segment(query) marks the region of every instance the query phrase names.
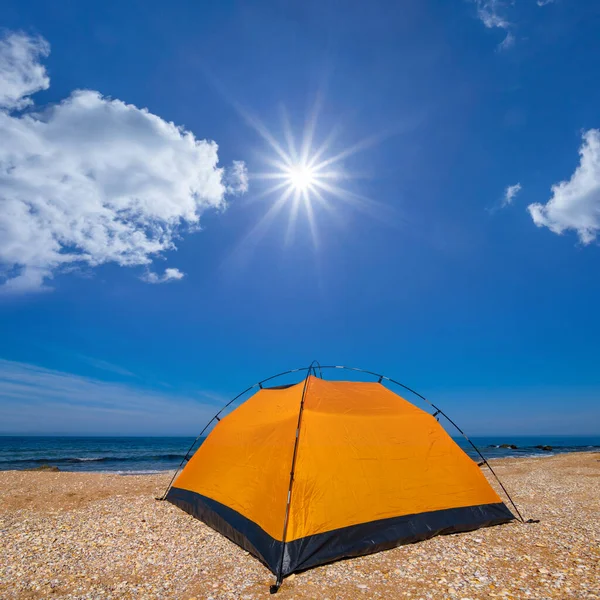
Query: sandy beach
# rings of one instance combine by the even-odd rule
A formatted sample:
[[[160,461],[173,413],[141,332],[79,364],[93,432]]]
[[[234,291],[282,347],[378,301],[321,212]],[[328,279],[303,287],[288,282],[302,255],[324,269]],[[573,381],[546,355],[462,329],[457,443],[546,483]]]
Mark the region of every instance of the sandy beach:
[[[153,500],[167,485],[170,475],[125,476],[102,474],[0,471],[0,598],[197,598],[268,598],[273,575],[252,556],[171,504]],[[541,519],[540,524],[509,524],[430,540],[357,559],[340,561],[287,578],[277,597],[307,599],[401,598],[422,599],[547,598],[600,598],[600,453],[581,453],[541,458],[496,460],[492,463],[526,518]]]

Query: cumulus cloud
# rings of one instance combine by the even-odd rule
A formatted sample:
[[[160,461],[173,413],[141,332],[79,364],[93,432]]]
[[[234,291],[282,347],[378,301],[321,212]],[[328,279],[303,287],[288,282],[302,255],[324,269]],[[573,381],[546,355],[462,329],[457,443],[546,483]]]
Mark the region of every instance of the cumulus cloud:
[[[600,129],[590,129],[583,134],[583,142],[579,150],[580,162],[569,180],[561,182],[552,186],[552,196],[546,204],[537,203],[529,205],[528,209],[535,224],[539,227],[547,227],[555,233],[560,234],[569,229],[576,231],[582,244],[588,244],[595,240],[600,228]]]
[[[143,280],[149,283],[156,284],[179,280],[183,278],[186,275],[177,268],[166,268],[163,275],[159,275],[151,271],[149,271],[142,276]]]
[[[511,31],[511,24],[504,15],[508,3],[504,0],[473,0],[477,10],[478,17],[487,29],[492,29],[496,28],[506,31],[505,39],[498,45],[498,50],[506,50],[514,44],[515,40],[514,34]]]
[[[89,90],[78,90],[58,104],[36,111],[18,112],[31,102],[29,94],[49,86],[49,80],[38,60],[49,53],[49,45],[42,39],[14,33],[2,40],[0,47],[0,95],[4,108],[0,110],[0,289],[7,291],[47,290],[46,283],[55,273],[84,264],[95,266],[109,262],[124,266],[150,265],[154,257],[175,247],[174,241],[183,231],[198,230],[201,213],[209,209],[224,209],[227,194],[238,194],[247,191],[248,179],[245,164],[237,160],[228,170],[218,165],[218,145],[211,141],[197,139],[194,134],[143,109]],[[176,269],[167,269],[159,279],[166,281],[184,276]]]
[[[502,203],[502,207],[504,207],[512,204],[515,197],[521,191],[522,187],[520,183],[516,183],[516,184],[508,186],[505,191]]]
[[[39,58],[48,56],[50,48],[47,42],[39,37],[30,37],[21,33],[13,33],[0,40],[0,108],[13,109],[20,109],[33,103],[28,96],[34,93],[48,88],[50,81],[45,69],[39,62]]]

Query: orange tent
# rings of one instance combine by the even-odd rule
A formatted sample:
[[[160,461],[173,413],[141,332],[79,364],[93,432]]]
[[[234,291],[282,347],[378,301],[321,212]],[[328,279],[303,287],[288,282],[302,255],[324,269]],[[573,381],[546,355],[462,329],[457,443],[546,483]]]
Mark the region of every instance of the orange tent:
[[[299,384],[261,389],[236,409],[220,420],[168,490],[166,499],[217,530],[261,560],[278,577],[277,590],[284,576],[340,558],[362,555],[429,538],[437,534],[459,532],[510,521],[515,518],[490,485],[476,464],[454,441],[433,416],[400,397],[379,382],[326,381],[310,373]]]

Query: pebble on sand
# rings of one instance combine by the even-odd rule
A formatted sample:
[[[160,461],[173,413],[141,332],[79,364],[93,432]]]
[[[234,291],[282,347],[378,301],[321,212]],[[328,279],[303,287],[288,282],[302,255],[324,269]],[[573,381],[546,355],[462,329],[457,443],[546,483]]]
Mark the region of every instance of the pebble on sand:
[[[0,473],[0,596],[3,600],[47,598],[74,599],[247,599],[267,598],[274,578],[260,562],[222,536],[170,504],[153,500],[165,489],[170,474],[123,477],[119,475],[14,471]],[[384,599],[533,599],[600,599],[600,454],[582,453],[544,458],[500,459],[492,464],[526,517],[540,518],[540,523],[523,525],[516,522],[467,533],[437,537],[420,543],[319,567],[287,578],[277,596],[282,600],[379,598]]]

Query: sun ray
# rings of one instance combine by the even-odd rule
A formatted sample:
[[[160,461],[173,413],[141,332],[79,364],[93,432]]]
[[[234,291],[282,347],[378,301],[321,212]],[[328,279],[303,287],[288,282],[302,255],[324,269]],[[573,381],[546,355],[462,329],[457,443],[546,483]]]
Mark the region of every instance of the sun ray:
[[[323,172],[313,169],[311,170],[315,172],[315,176],[317,180],[329,179],[338,180],[344,178],[349,179],[353,178],[351,176],[344,174],[339,171],[332,170]]]
[[[319,240],[316,226],[316,222],[312,203],[308,195],[308,190],[302,190],[302,197],[304,206],[306,210],[309,226],[313,243],[315,249],[318,249],[319,245]]]
[[[415,127],[415,118],[376,135],[369,136],[358,142],[346,147],[340,147],[341,134],[345,129],[340,119],[323,137],[317,133],[317,122],[321,112],[323,93],[319,91],[306,119],[301,137],[295,135],[289,113],[282,105],[280,114],[282,123],[281,136],[274,136],[260,119],[225,92],[218,82],[213,82],[225,99],[248,125],[265,141],[264,148],[268,147],[270,154],[262,156],[263,164],[268,165],[267,172],[249,174],[252,181],[264,181],[264,187],[249,200],[268,199],[272,204],[236,247],[227,262],[239,268],[269,228],[287,207],[287,225],[284,242],[287,247],[294,238],[299,220],[305,214],[313,245],[316,251],[319,244],[318,226],[325,213],[338,225],[349,222],[344,217],[350,209],[359,210],[371,217],[393,226],[400,225],[394,210],[348,189],[348,184],[360,178],[374,176],[359,173],[356,168],[356,161],[352,159],[352,169],[347,169],[344,161],[392,136],[400,134]]]
[[[280,160],[276,158],[263,153],[257,153],[257,154],[261,161],[270,166],[273,167],[274,171],[270,171],[275,173],[280,172],[288,168],[295,163],[290,160],[286,161]]]
[[[303,136],[302,148],[300,158],[301,165],[309,165],[309,159],[312,148],[312,144],[317,121],[321,106],[321,96],[317,94],[317,96],[310,114],[305,125],[305,128]]]
[[[348,190],[324,181],[319,181],[316,186],[339,199],[354,205],[356,207],[365,210],[372,210],[378,208],[379,203],[367,197],[351,192]]]
[[[269,145],[284,162],[289,165],[293,164],[291,157],[281,146],[269,131],[265,125],[255,116],[253,115],[238,103],[234,102],[233,104],[235,109],[251,128],[255,130]]]
[[[320,207],[325,210],[330,217],[332,221],[338,228],[341,223],[341,215],[340,211],[336,211],[335,206],[326,199],[321,193],[316,186],[311,192]]]
[[[311,168],[314,168],[321,156],[328,150],[331,145],[337,138],[340,135],[342,128],[340,124],[334,126],[334,127],[321,144],[311,155],[308,163]]]
[[[287,143],[289,152],[289,156],[292,163],[298,163],[299,158],[289,119],[289,116],[286,109],[282,105],[281,109],[284,135]]]
[[[347,189],[333,185],[327,182],[319,181],[317,187],[319,188],[372,218],[386,224],[386,225],[395,227],[399,222],[406,223],[406,220],[400,216],[396,210],[388,205],[377,201],[371,198],[353,192]]]
[[[287,189],[288,185],[286,180],[281,181],[280,179],[280,183],[270,186],[262,191],[256,194],[249,198],[248,203],[254,203],[266,197],[274,195],[276,192]]]
[[[287,176],[285,172],[260,172],[251,174],[251,180],[287,180]]]
[[[317,123],[321,108],[321,98],[318,96],[305,123],[301,143],[297,144],[288,113],[283,106],[281,110],[283,143],[279,142],[256,117],[251,116],[247,111],[239,110],[246,120],[267,143],[274,154],[261,157],[268,168],[264,171],[250,174],[253,180],[269,182],[269,185],[259,197],[274,197],[273,204],[244,240],[245,245],[255,245],[264,234],[267,228],[283,210],[284,206],[288,206],[287,225],[285,229],[284,244],[287,248],[293,241],[298,231],[298,224],[301,218],[305,218],[309,236],[316,251],[320,247],[319,221],[325,213],[339,225],[348,221],[341,216],[345,206],[385,220],[390,214],[378,203],[347,188],[347,183],[365,176],[354,170],[347,172],[342,166],[342,161],[377,144],[391,134],[387,133],[370,136],[352,145],[340,149],[338,142],[342,128],[339,122],[319,144],[314,144],[317,137]],[[337,152],[330,152],[334,145],[338,146]]]
[[[293,240],[295,232],[300,203],[300,198],[298,193],[295,193],[292,202],[288,219],[288,224],[286,232],[285,241],[285,245],[289,246]]]
[[[312,194],[316,199],[320,206],[322,206],[330,214],[335,217],[335,212],[332,206],[325,198],[321,193],[316,185],[311,191]]]
[[[394,133],[387,131],[369,136],[347,148],[315,165],[314,169],[321,169],[327,166],[332,165],[361,151],[365,150],[378,144]]]
[[[244,246],[252,243],[256,244],[264,236],[270,225],[280,211],[282,210],[291,194],[291,190],[286,190],[269,209],[247,234],[239,245],[238,249]]]

